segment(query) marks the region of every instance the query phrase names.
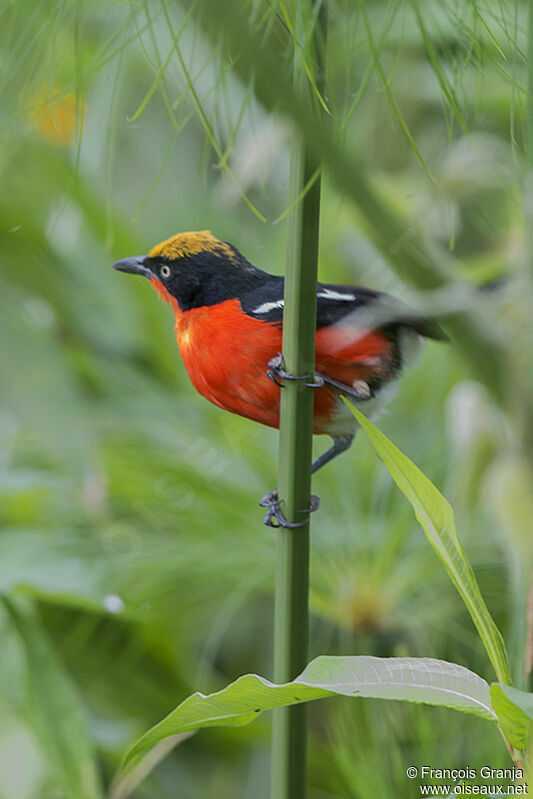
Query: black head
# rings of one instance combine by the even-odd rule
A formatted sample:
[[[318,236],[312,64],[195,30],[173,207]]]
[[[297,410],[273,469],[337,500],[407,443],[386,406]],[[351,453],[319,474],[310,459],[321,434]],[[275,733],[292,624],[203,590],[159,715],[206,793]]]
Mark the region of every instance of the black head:
[[[208,230],[178,234],[152,248],[147,256],[135,256],[118,261],[112,267],[118,270],[147,277],[162,296],[169,301],[176,300],[182,312],[192,308],[215,304],[234,297],[241,297],[245,292],[257,287],[264,280],[265,274],[251,265],[233,245],[217,239]]]

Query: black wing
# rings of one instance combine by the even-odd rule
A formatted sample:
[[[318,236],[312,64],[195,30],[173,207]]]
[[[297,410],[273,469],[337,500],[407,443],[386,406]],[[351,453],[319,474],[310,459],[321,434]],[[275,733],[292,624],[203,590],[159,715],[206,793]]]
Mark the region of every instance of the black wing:
[[[319,283],[317,287],[317,328],[346,321],[369,329],[380,328],[410,327],[423,336],[436,339],[447,338],[437,324],[427,319],[398,300],[384,293],[361,287]],[[283,299],[284,281],[283,277],[273,277],[260,287],[246,294],[241,300],[243,310],[249,315],[267,322],[281,325],[284,305]]]

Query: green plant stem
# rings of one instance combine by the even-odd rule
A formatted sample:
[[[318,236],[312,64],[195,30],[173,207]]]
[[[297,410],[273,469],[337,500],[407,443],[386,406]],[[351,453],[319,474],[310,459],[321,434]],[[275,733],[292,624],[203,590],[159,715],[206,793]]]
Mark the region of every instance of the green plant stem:
[[[533,43],[531,36],[533,33],[533,0],[528,0],[528,30],[527,65],[528,69],[527,90],[527,105],[526,112],[527,128],[526,151],[527,165],[529,169],[533,169]]]
[[[527,58],[528,72],[526,110],[526,181],[524,189],[524,209],[526,236],[526,253],[523,284],[524,296],[532,297],[533,287],[533,38],[533,0],[528,0],[528,37]],[[533,633],[533,573],[531,569],[532,554],[530,549],[528,564],[522,566],[521,586],[525,595],[524,604],[524,675],[523,681],[526,690],[533,690],[533,676],[531,672],[531,656]],[[531,412],[533,405],[533,389],[531,378],[527,385],[527,392],[523,398],[520,416],[520,437],[525,455],[531,465],[533,461],[533,426],[531,418]],[[528,375],[533,375],[533,321],[529,313],[526,321],[528,328],[526,336],[525,370]]]
[[[527,53],[528,73],[526,115],[526,177],[524,209],[525,221],[527,234],[524,289],[530,298],[533,288],[533,37],[533,0],[528,0],[528,46]],[[533,402],[531,380],[528,385],[529,390],[524,403],[524,438],[526,453],[530,459],[533,459],[533,427],[531,421],[531,406]],[[526,370],[529,375],[533,374],[533,319],[529,313],[527,320],[529,329],[526,338],[527,345],[526,360]]]
[[[289,233],[284,301],[283,350],[285,369],[296,376],[314,375],[318,252],[320,204],[320,175],[290,215]],[[277,554],[274,631],[274,679],[276,683],[285,683],[295,678],[306,666],[308,653],[309,522],[308,517],[305,526],[293,529],[280,527],[277,536]],[[313,390],[299,381],[285,381],[281,394],[279,463],[279,495],[285,517],[291,522],[302,522],[306,517],[300,511],[310,507],[313,404],[314,400]],[[306,706],[302,705],[275,710],[273,724],[271,799],[304,799],[306,790]],[[299,141],[295,148],[291,164],[291,190],[293,198],[297,198],[312,179],[319,166]],[[325,17],[320,13],[315,33],[316,51],[320,54],[325,32]]]
[[[317,181],[293,216],[290,234],[289,256],[285,294],[285,314],[283,344],[284,361],[287,370],[296,375],[314,374],[314,337],[316,310],[316,289],[320,185]],[[308,644],[309,524],[308,520],[304,527],[293,529],[279,528],[277,536],[277,554],[275,600],[274,682],[284,683],[294,678],[306,665]],[[282,391],[279,460],[279,495],[283,500],[283,513],[289,521],[301,522],[305,517],[299,511],[310,506],[312,436],[313,390],[295,381],[285,385]],[[305,794],[306,705],[279,709],[274,713],[272,759],[272,797],[276,799],[297,799]],[[301,175],[308,172],[309,162],[301,152],[293,158],[293,186],[302,188]]]

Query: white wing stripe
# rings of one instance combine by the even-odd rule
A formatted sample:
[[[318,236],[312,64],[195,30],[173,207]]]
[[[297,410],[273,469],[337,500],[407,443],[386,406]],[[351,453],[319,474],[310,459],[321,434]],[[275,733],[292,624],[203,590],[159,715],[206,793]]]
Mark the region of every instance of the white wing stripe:
[[[282,298],[281,300],[275,301],[265,302],[255,308],[251,313],[260,314],[264,314],[269,312],[275,309],[284,307],[284,301]]]
[[[329,300],[346,301],[352,301],[356,300],[356,296],[354,294],[337,292],[330,289],[323,289],[317,293],[317,297]],[[257,314],[266,314],[273,310],[285,307],[284,306],[284,300],[282,299],[275,301],[268,301],[261,304],[254,309],[253,309],[252,313]]]
[[[342,293],[338,292],[328,289],[323,289],[317,293],[317,297],[331,300],[348,301],[352,301],[356,300],[356,296],[354,294]]]

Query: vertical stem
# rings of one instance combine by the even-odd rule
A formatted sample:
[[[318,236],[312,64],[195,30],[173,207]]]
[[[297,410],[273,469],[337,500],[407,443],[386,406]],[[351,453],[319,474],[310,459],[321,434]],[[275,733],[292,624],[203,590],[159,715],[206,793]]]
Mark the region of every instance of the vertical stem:
[[[533,169],[533,42],[532,38],[533,30],[533,0],[528,0],[528,35],[527,60],[528,76],[526,118],[526,156],[528,169]]]
[[[528,32],[527,61],[528,77],[526,107],[526,177],[524,189],[524,208],[526,237],[526,251],[523,288],[525,297],[530,297],[533,290],[533,37],[533,0],[528,0]],[[525,369],[530,378],[526,388],[526,396],[522,398],[521,419],[523,450],[526,460],[529,464],[533,463],[533,428],[531,417],[533,402],[533,386],[531,379],[533,364],[533,321],[529,313],[527,319]],[[532,690],[533,630],[533,575],[531,570],[532,554],[530,549],[528,561],[523,567],[524,576],[522,581],[524,592],[528,591],[527,616],[525,650],[525,690]]]
[[[284,299],[283,350],[285,368],[294,375],[313,375],[315,356],[316,300],[320,199],[320,178],[317,179],[291,215],[290,222]],[[308,645],[309,525],[309,520],[304,526],[294,529],[278,528],[274,633],[274,679],[276,683],[284,683],[294,678],[306,666]],[[307,517],[299,511],[310,507],[313,404],[313,390],[298,381],[286,381],[281,393],[279,462],[279,494],[284,515],[290,521],[301,522]],[[272,753],[272,799],[304,799],[306,790],[306,705],[302,704],[274,711]],[[298,142],[291,163],[291,199],[296,198],[315,172],[318,165]],[[325,14],[320,12],[314,33],[314,49],[319,65],[325,42]],[[320,74],[316,82],[321,90],[323,81]]]
[[[525,154],[526,169],[524,191],[524,208],[526,239],[526,249],[524,265],[524,278],[523,289],[526,297],[530,297],[533,289],[533,0],[528,0],[528,31],[527,62],[528,75],[526,105],[526,131]],[[528,407],[533,393],[533,387],[530,380],[528,387],[528,397],[524,399],[523,437],[525,445],[526,454],[531,457],[533,450],[533,429],[531,423],[531,407]],[[528,328],[526,338],[526,357],[525,366],[528,371],[533,364],[533,343],[531,335],[533,331],[533,321],[530,314],[527,315]],[[526,372],[531,375],[531,371]]]

